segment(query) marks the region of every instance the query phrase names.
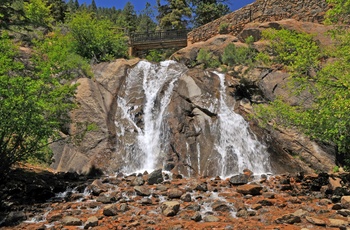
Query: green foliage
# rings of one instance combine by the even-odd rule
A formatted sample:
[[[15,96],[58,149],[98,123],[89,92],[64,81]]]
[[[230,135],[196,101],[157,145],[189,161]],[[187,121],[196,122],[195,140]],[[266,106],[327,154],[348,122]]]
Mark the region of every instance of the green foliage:
[[[277,99],[268,106],[257,106],[256,110],[259,118],[267,123],[271,123],[295,127],[307,134],[312,138],[336,145],[339,152],[345,154],[345,158],[349,158],[350,148],[350,46],[350,32],[344,32],[336,36],[337,45],[326,55],[331,57],[333,61],[328,61],[320,65],[318,60],[322,54],[320,49],[311,38],[310,36],[293,32],[280,31],[268,36],[272,39],[272,45],[275,49],[271,50],[275,56],[275,60],[287,66],[288,70],[292,71],[291,77],[295,87],[291,89],[293,94],[299,94],[300,88],[307,89],[313,95],[313,103],[306,108],[303,106],[292,106],[286,103],[281,99]],[[316,76],[309,76],[307,73],[308,69],[314,67],[321,68],[316,72]]]
[[[192,4],[193,4],[192,9],[194,16],[193,22],[195,27],[199,27],[200,26],[208,23],[225,15],[230,12],[230,11],[229,7],[225,4],[219,1],[215,0],[207,0],[205,1],[191,0]],[[222,31],[227,31],[227,27],[226,30],[219,30]]]
[[[225,34],[228,33],[229,24],[227,23],[220,23],[219,27],[219,31],[217,31],[221,34]]]
[[[327,3],[333,6],[330,10],[327,11],[326,16],[326,23],[331,24],[339,22],[348,23],[350,22],[350,16],[349,18],[350,10],[350,0],[327,0]]]
[[[30,62],[23,62],[23,59],[19,59],[19,49],[13,43],[5,33],[0,40],[0,49],[2,53],[0,60],[0,159],[0,174],[2,177],[13,163],[31,158],[41,159],[42,160],[50,158],[47,147],[49,140],[54,141],[57,137],[58,132],[69,120],[69,111],[75,107],[74,97],[76,86],[71,84],[70,80],[74,75],[76,67],[66,59],[73,60],[77,63],[84,63],[78,57],[70,58],[69,52],[70,48],[65,45],[68,40],[60,41],[59,37],[50,38],[38,43],[34,51]]]
[[[263,38],[270,41],[270,45],[267,52],[273,56],[273,62],[277,64],[282,64],[286,66],[288,70],[297,75],[303,75],[307,74],[310,70],[319,66],[319,61],[321,53],[320,49],[317,44],[313,39],[313,36],[305,33],[297,33],[297,32],[284,29],[280,30],[269,29],[263,31]]]
[[[24,11],[25,15],[30,21],[32,23],[36,26],[40,26],[49,27],[53,21],[54,20],[51,14],[51,5],[47,6],[47,1],[45,0],[31,0],[28,2],[24,2]]]
[[[159,25],[161,29],[185,29],[187,26],[188,22],[188,18],[190,18],[192,14],[188,3],[187,0],[166,0],[167,4],[166,5],[162,5],[160,4],[160,0],[157,0],[158,10],[159,14],[157,18],[159,22]]]
[[[117,58],[126,57],[127,49],[127,40],[123,33],[119,31],[115,31],[113,28],[113,25],[109,20],[105,19],[97,20],[92,14],[85,11],[75,13],[68,24],[73,41],[76,53],[86,58],[91,59],[95,59],[98,61],[107,61],[113,58]]]
[[[146,57],[146,58],[148,61],[159,62],[163,60],[163,56],[161,51],[157,50],[150,50],[147,56]]]
[[[197,61],[202,64],[204,64],[204,68],[217,68],[220,64],[218,58],[209,51],[205,49],[200,49],[197,56]]]
[[[230,66],[241,65],[251,65],[254,61],[256,54],[255,50],[251,47],[237,47],[233,44],[232,43],[225,47],[222,57],[222,60],[223,64],[226,64]]]

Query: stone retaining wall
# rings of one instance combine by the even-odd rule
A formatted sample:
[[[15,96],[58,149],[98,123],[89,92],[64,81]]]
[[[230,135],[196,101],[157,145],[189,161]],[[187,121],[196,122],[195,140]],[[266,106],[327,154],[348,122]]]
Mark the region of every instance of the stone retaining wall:
[[[226,23],[228,26],[228,33],[236,35],[242,30],[247,23],[254,22],[262,22],[273,21],[290,18],[303,21],[317,22],[321,23],[323,21],[325,13],[329,7],[325,0],[256,0],[255,2],[244,7],[236,11],[222,17],[212,22],[195,29],[188,34],[188,44],[192,44],[197,42],[204,41],[218,34],[220,25]]]

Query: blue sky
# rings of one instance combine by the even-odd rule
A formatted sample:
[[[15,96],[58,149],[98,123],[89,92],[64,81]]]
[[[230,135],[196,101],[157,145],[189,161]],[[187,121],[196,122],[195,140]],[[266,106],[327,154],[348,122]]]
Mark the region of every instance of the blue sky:
[[[114,6],[118,9],[123,9],[126,3],[129,1],[135,6],[135,10],[138,12],[145,8],[146,2],[147,2],[151,3],[152,7],[156,5],[156,0],[95,0],[97,6],[106,7],[110,7]],[[228,0],[227,3],[232,11],[236,10],[246,5],[255,1],[256,0]],[[91,4],[91,0],[78,0],[80,4],[84,3],[89,4]]]

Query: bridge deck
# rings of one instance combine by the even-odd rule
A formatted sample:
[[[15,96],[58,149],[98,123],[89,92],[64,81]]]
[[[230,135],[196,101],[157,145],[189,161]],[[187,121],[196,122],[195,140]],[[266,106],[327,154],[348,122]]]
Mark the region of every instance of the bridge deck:
[[[181,48],[187,46],[187,34],[190,30],[171,30],[167,31],[158,31],[147,33],[135,33],[130,35],[129,44],[130,49],[129,50],[129,55],[132,56],[138,51],[143,50],[155,49],[166,48]]]

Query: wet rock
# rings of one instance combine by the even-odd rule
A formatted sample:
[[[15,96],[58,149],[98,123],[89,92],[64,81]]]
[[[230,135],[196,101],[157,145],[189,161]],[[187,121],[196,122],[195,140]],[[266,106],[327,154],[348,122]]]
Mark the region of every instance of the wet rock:
[[[187,210],[197,211],[200,211],[201,207],[200,205],[196,204],[192,204],[186,207]]]
[[[118,208],[116,204],[113,204],[105,206],[103,210],[103,214],[106,216],[116,216],[118,212]]]
[[[201,216],[200,212],[196,212],[191,218],[191,220],[195,220],[193,221],[198,222],[202,220],[202,216]]]
[[[251,208],[254,210],[258,210],[262,208],[263,206],[260,204],[253,204]]]
[[[94,227],[98,226],[98,218],[95,216],[91,216],[93,217],[89,217],[85,223],[84,228],[85,229],[89,229],[90,227]]]
[[[116,201],[116,198],[107,194],[101,194],[97,197],[96,201],[99,202],[103,203],[104,204],[108,204],[112,203]]]
[[[191,202],[192,200],[191,195],[188,193],[184,194],[179,198],[183,201],[186,202]]]
[[[63,215],[61,214],[55,214],[51,216],[47,218],[47,219],[49,223],[57,221],[62,219],[63,217]]]
[[[151,194],[151,193],[150,189],[149,189],[144,186],[135,186],[134,189],[137,194],[137,195],[142,196],[150,196]]]
[[[309,223],[319,226],[325,226],[326,224],[327,223],[323,220],[317,218],[309,217],[307,215],[306,219]]]
[[[249,215],[247,210],[246,209],[242,209],[240,210],[236,213],[236,217],[241,217],[242,218],[250,216]]]
[[[245,195],[249,194],[252,195],[260,195],[260,193],[262,189],[263,188],[259,185],[251,184],[245,184],[247,185],[242,185],[237,187],[236,190],[238,192]]]
[[[183,192],[179,189],[173,188],[175,189],[169,189],[168,192],[168,197],[172,199],[175,198],[180,198],[183,194]]]
[[[141,204],[144,205],[151,205],[152,204],[152,200],[150,198],[146,197],[144,199],[143,197],[140,201]]]
[[[343,220],[339,219],[329,219],[329,227],[346,227],[348,225],[348,221]]]
[[[134,186],[139,186],[144,185],[145,182],[143,178],[141,177],[136,177],[132,182],[131,184]]]
[[[341,203],[342,207],[346,209],[350,209],[350,196],[343,196],[341,199]]]
[[[148,179],[147,181],[149,185],[158,184],[164,181],[162,173],[162,169],[159,169],[152,172],[152,173],[148,175]]]
[[[299,223],[301,222],[301,218],[298,216],[296,216],[292,214],[287,214],[281,217],[276,219],[275,222],[278,224],[290,224]]]
[[[212,215],[208,215],[204,217],[203,220],[205,222],[218,222],[221,220],[217,217]]]
[[[18,223],[27,219],[26,214],[22,211],[12,211],[14,212],[10,212],[6,217],[3,224],[5,226],[10,226],[17,225]],[[0,226],[2,225],[0,222]]]
[[[332,207],[332,210],[341,210],[342,209],[342,205],[338,203],[336,205],[335,203]]]
[[[342,210],[338,210],[337,213],[338,214],[342,215],[342,216],[346,217],[350,216],[350,210],[348,209],[340,209]]]
[[[245,174],[239,174],[241,175],[236,175],[231,177],[229,180],[230,183],[235,186],[237,185],[241,185],[249,183],[248,182],[248,176]]]
[[[231,211],[231,209],[225,202],[219,201],[217,201],[213,203],[212,206],[211,206],[214,211],[220,211],[227,212]]]
[[[167,216],[167,217],[171,216],[175,216],[178,212],[180,208],[180,203],[176,201],[169,201],[162,203],[161,208],[163,215]]]
[[[81,226],[83,224],[82,220],[79,219],[75,217],[71,216],[67,216],[62,219],[62,224],[65,226]]]
[[[103,192],[106,192],[107,190],[106,186],[103,184],[101,180],[97,179],[95,180],[94,180],[90,186],[89,185],[91,191],[94,196],[98,196],[99,195]]]
[[[119,210],[121,211],[119,212],[125,212],[129,210],[129,208],[127,204],[126,203],[122,203],[120,206]]]
[[[201,184],[197,184],[195,188],[195,190],[205,192],[209,191],[208,190],[208,188],[207,183],[199,183]]]

